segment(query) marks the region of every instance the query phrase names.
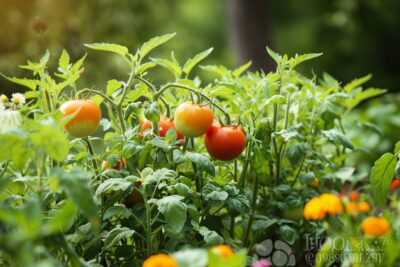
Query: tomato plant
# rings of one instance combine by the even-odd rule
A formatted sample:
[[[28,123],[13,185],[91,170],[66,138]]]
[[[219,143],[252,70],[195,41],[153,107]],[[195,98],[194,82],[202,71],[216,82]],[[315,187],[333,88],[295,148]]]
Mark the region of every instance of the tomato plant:
[[[55,74],[48,67],[51,53],[47,52],[38,62],[29,61],[23,68],[32,71],[33,76],[28,78],[6,77],[10,81],[25,86],[26,104],[21,98],[11,101],[5,96],[0,98],[4,110],[0,112],[0,132],[0,198],[2,202],[0,212],[0,264],[25,266],[34,263],[38,265],[105,266],[139,266],[168,261],[172,266],[221,267],[265,266],[266,261],[260,248],[268,242],[280,241],[293,248],[293,256],[300,265],[305,262],[304,246],[308,233],[320,238],[332,237],[322,220],[342,221],[344,228],[336,228],[355,237],[370,233],[375,224],[385,226],[379,234],[386,234],[389,230],[385,221],[373,219],[366,223],[360,220],[372,216],[374,200],[364,191],[372,188],[379,203],[384,204],[393,177],[398,175],[396,165],[399,150],[385,155],[376,164],[371,175],[371,187],[365,186],[353,200],[351,215],[345,213],[348,197],[336,198],[344,187],[355,187],[356,182],[365,180],[369,173],[355,165],[352,157],[363,152],[363,147],[348,137],[348,133],[361,125],[348,120],[348,115],[363,100],[383,94],[385,90],[363,87],[370,77],[363,77],[344,84],[325,73],[321,78],[304,75],[295,70],[298,65],[322,54],[311,54],[288,56],[266,49],[277,65],[276,71],[267,73],[247,71],[251,62],[234,69],[219,65],[202,65],[198,76],[192,78],[192,70],[213,51],[209,48],[180,64],[173,54],[168,58],[150,58],[149,52],[173,38],[173,33],[150,39],[132,53],[126,46],[106,43],[87,44],[88,49],[111,53],[131,70],[125,80],[111,79],[97,91],[79,83],[85,57],[73,62],[67,52],[62,51]],[[152,73],[162,67],[173,75],[169,81],[152,82]],[[332,248],[324,245],[318,252],[322,254]],[[202,79],[201,74],[206,72],[211,80]],[[350,227],[352,221],[356,222],[356,228]]]

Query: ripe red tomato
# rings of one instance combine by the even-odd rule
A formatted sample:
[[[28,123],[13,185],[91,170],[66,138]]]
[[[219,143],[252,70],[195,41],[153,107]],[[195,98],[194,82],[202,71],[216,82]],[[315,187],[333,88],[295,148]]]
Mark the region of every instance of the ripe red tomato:
[[[391,190],[395,190],[396,188],[400,186],[400,178],[394,178],[391,183],[390,188]]]
[[[354,202],[358,200],[360,196],[358,192],[356,191],[352,191],[351,193],[350,191],[349,197],[350,201]]]
[[[175,121],[176,129],[180,132],[185,136],[190,137],[197,137],[203,135],[212,125],[214,117],[212,111],[209,107],[205,106],[201,106],[190,102],[185,102],[180,105],[176,110],[175,115]]]
[[[176,130],[175,124],[173,120],[162,115],[160,116],[160,120],[158,123],[158,130],[159,136],[164,137],[165,137],[169,129],[173,128],[174,129],[175,129],[177,136],[177,140],[180,140],[184,138],[184,137],[180,132]],[[150,128],[152,126],[152,122],[146,119],[143,119],[141,122],[141,128],[140,133],[142,136],[146,129]]]
[[[135,189],[134,189],[131,194],[126,197],[124,201],[124,204],[129,207],[130,207],[136,204],[140,203],[144,203],[144,199],[142,195]],[[140,188],[142,184],[142,182],[141,181],[137,181],[136,180],[135,185],[136,188]]]
[[[77,112],[74,118],[67,123],[64,127],[69,134],[75,137],[87,137],[95,132],[100,122],[101,116],[101,111],[99,107],[95,102],[88,100],[72,100],[65,103],[59,108],[64,115],[64,117],[68,116]]]
[[[205,135],[204,140],[205,145],[208,152],[211,156],[217,159],[222,160],[231,160],[237,157],[242,153],[246,146],[246,136],[243,131],[241,126],[234,127],[228,126],[222,126],[218,123],[214,123],[210,128]]]

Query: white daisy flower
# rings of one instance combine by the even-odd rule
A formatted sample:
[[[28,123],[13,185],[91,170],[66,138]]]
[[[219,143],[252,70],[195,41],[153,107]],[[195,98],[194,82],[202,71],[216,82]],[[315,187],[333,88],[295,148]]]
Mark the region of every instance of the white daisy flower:
[[[0,102],[0,111],[6,110],[5,109],[5,107],[3,103],[4,102]]]
[[[24,105],[26,101],[26,100],[23,94],[19,93],[15,93],[13,94],[12,95],[11,102],[17,106]]]
[[[0,94],[0,103],[4,104],[7,103],[9,99],[8,98],[6,95],[2,94],[1,96]]]

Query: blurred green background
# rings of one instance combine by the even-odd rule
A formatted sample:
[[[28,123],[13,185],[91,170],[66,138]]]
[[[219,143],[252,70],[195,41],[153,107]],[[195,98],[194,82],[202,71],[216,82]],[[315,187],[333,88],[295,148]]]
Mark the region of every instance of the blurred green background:
[[[265,51],[266,44],[279,53],[323,52],[325,56],[304,65],[303,70],[309,75],[327,72],[343,82],[371,73],[374,79],[368,85],[387,89],[394,93],[400,89],[399,61],[400,55],[398,50],[400,38],[400,1],[396,0],[290,0],[118,0],[0,0],[0,72],[8,75],[23,76],[28,74],[17,68],[28,59],[37,60],[48,48],[53,56],[53,63],[65,47],[75,60],[88,52],[82,44],[96,42],[109,42],[122,44],[133,50],[153,36],[177,31],[177,36],[170,42],[150,55],[168,57],[171,50],[181,62],[193,55],[210,47],[214,47],[214,52],[203,64],[215,63],[234,67],[253,59],[253,69],[263,68],[266,72],[274,68]],[[359,133],[352,133],[358,143],[365,142],[373,152],[364,160],[368,162],[375,159],[377,153],[387,150],[398,139],[397,130],[400,125],[399,105],[400,99],[396,96],[391,95],[365,103],[353,119],[374,122],[383,129],[383,135]],[[116,58],[91,51],[86,61],[84,74],[78,86],[102,88],[108,79],[123,78],[127,71],[126,66]],[[8,94],[17,90],[22,90],[4,79],[0,79],[0,92]],[[155,76],[164,79],[172,78],[158,67]],[[204,75],[200,69],[198,74]]]

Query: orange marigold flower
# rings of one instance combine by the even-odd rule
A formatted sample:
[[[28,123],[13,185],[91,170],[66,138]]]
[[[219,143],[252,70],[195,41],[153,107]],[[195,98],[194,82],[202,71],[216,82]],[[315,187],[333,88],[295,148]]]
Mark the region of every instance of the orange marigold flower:
[[[325,211],[321,202],[320,198],[316,197],[315,197],[312,199],[305,205],[303,213],[305,218],[311,220],[321,220],[325,218]]]
[[[320,200],[322,201],[325,212],[326,212],[331,215],[334,215],[342,212],[343,210],[342,204],[340,199],[337,195],[329,193],[325,193],[320,196]]]
[[[370,206],[367,202],[363,201],[357,204],[359,205],[357,207],[359,212],[366,213],[364,212],[369,212],[370,210]]]
[[[349,197],[350,201],[356,201],[358,200],[360,196],[358,192],[356,191],[352,191],[351,193],[350,191]]]
[[[356,213],[358,211],[358,207],[356,203],[352,201],[350,202],[348,202],[345,207],[347,213]]]
[[[168,255],[164,254],[159,254],[151,256],[144,261],[142,267],[179,267],[177,263],[174,258]]]
[[[383,218],[373,217],[368,217],[362,222],[361,227],[362,231],[367,235],[374,236],[380,236],[384,235],[390,231],[390,226],[387,220]]]
[[[212,249],[212,251],[219,255],[222,259],[228,258],[234,254],[233,250],[227,245],[217,245],[219,246],[214,246]]]

